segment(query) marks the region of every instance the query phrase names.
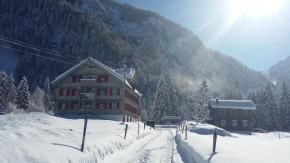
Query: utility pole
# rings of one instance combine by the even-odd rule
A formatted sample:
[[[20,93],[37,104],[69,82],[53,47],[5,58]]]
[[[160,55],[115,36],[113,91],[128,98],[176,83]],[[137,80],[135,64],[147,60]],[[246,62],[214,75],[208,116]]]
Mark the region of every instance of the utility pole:
[[[123,89],[124,89],[123,94],[123,113],[122,111],[123,117],[123,124],[126,120],[125,119],[124,110],[125,112],[125,92],[126,80],[125,76],[126,72],[126,64],[124,64],[124,69],[123,76],[124,80]]]

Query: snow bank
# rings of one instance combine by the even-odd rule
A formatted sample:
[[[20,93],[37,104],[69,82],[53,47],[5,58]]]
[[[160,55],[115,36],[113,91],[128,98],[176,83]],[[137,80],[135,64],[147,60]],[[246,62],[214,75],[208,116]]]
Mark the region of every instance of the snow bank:
[[[21,114],[8,114],[0,116],[0,146],[2,147],[0,153],[0,163],[6,163],[19,162],[23,163],[30,162],[61,163],[98,162],[102,162],[104,158],[112,154],[117,150],[123,149],[142,138],[152,133],[154,130],[140,128],[140,135],[137,134],[137,123],[128,123],[128,131],[126,140],[123,140],[125,125],[115,121],[91,119],[88,122],[87,134],[84,152],[83,154],[80,150],[84,121],[83,119],[70,118],[62,118],[40,113],[25,113]]]
[[[240,163],[261,163],[259,162],[268,163],[278,162],[281,163],[288,163],[290,159],[290,155],[288,154],[290,150],[290,133],[280,133],[281,139],[279,139],[279,134],[275,132],[269,133],[255,133],[251,135],[245,135],[233,134],[226,131],[222,129],[218,128],[218,135],[217,142],[216,153],[212,153],[213,131],[215,127],[207,124],[196,125],[196,128],[190,128],[189,126],[188,138],[189,139],[185,140],[185,135],[180,132],[176,137],[177,146],[180,154],[184,162],[204,162],[223,163],[227,162]]]

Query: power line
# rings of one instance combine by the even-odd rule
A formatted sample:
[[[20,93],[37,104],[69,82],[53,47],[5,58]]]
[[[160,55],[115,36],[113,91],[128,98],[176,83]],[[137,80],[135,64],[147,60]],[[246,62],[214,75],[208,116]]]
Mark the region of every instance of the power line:
[[[0,36],[0,40],[11,43],[16,45],[25,47],[31,49],[39,51],[50,54],[56,55],[60,57],[70,57],[76,59],[77,61],[81,61],[81,59],[77,57],[69,55],[62,55],[62,53],[53,51],[48,49],[37,46],[27,43],[17,40],[13,39],[0,35]],[[120,66],[120,64],[116,64],[111,62],[105,61],[104,62],[115,65]],[[5,39],[1,38],[2,37],[7,38]],[[40,50],[43,49],[45,50]],[[41,48],[39,49],[37,48]],[[56,53],[58,54],[55,54]]]

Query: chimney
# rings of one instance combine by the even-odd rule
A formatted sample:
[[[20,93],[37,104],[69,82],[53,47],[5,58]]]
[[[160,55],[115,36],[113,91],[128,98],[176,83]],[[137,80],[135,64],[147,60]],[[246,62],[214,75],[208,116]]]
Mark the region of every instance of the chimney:
[[[219,99],[216,99],[216,104],[219,104]]]

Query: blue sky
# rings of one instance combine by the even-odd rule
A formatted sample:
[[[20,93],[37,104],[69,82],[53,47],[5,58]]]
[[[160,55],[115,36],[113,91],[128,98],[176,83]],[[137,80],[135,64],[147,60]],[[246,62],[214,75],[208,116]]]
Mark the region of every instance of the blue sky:
[[[268,0],[268,2],[261,0],[245,0],[241,1],[219,0],[115,0],[119,2],[130,4],[138,8],[153,11],[173,21],[178,23],[192,31],[199,36],[206,46],[219,51],[225,54],[230,55],[237,59],[247,66],[260,71],[265,71],[280,60],[284,59],[290,55],[290,3],[285,0]]]

